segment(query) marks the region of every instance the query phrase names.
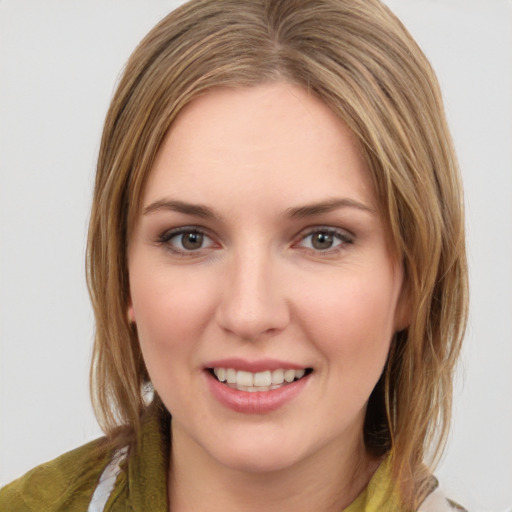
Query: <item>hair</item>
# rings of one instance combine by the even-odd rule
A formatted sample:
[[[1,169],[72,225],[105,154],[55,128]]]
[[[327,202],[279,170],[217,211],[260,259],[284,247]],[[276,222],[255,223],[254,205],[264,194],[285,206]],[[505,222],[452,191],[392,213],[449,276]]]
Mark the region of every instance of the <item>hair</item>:
[[[417,504],[426,494],[431,471],[444,446],[450,422],[453,374],[465,329],[467,314],[467,274],[462,193],[458,167],[445,117],[438,82],[427,59],[399,20],[379,0],[194,0],[173,11],[148,33],[128,60],[107,114],[99,154],[87,250],[87,278],[96,320],[96,331],[91,374],[91,390],[97,418],[113,443],[120,443],[124,433],[137,434],[147,403],[144,395],[150,380],[141,354],[136,329],[126,318],[130,295],[127,265],[127,245],[154,158],[169,127],[183,108],[205,91],[220,87],[248,87],[264,83],[284,81],[297,85],[322,100],[354,132],[369,167],[381,213],[394,254],[403,262],[405,295],[409,313],[409,326],[395,335],[383,375],[370,397],[364,429],[366,449],[374,455],[390,454],[394,475],[405,501]]]

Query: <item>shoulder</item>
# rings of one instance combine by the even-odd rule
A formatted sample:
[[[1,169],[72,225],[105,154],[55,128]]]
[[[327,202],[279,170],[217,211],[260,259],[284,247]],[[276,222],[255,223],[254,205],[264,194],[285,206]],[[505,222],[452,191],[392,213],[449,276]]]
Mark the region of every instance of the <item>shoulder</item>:
[[[467,512],[466,509],[446,497],[440,489],[436,479],[433,489],[420,506],[417,512]]]
[[[0,510],[5,511],[27,512],[32,511],[63,511],[72,512],[76,510],[86,511],[99,478],[104,468],[108,463],[111,456],[111,451],[107,449],[104,440],[100,439],[89,443],[35,468],[0,490]]]

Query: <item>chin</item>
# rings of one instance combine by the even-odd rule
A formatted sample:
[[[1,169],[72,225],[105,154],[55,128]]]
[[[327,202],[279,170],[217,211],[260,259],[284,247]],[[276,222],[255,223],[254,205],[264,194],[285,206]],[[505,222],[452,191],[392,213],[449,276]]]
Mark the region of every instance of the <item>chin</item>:
[[[245,435],[243,439],[236,439],[233,436],[226,438],[227,443],[217,444],[210,451],[210,455],[225,467],[229,468],[234,471],[250,473],[271,473],[285,470],[298,464],[301,459],[307,457],[302,444],[286,442],[286,438],[280,436],[267,438],[261,436],[253,438],[252,442],[248,442],[248,435]]]
[[[258,474],[268,474],[283,471],[297,463],[297,457],[286,456],[285,454],[276,455],[275,451],[270,454],[264,452],[256,446],[255,449],[231,454],[223,457],[219,462],[234,471],[245,473]]]

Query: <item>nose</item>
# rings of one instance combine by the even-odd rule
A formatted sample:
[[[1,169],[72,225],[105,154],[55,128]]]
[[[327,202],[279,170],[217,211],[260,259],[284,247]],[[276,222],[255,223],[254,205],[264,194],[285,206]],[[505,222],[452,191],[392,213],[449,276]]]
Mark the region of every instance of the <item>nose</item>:
[[[234,256],[228,267],[226,279],[222,286],[223,290],[217,312],[217,322],[222,329],[231,333],[244,340],[255,341],[265,336],[274,335],[282,330],[288,325],[290,318],[289,305],[285,294],[283,278],[279,271],[278,265],[271,256],[264,251],[252,250],[250,254]]]

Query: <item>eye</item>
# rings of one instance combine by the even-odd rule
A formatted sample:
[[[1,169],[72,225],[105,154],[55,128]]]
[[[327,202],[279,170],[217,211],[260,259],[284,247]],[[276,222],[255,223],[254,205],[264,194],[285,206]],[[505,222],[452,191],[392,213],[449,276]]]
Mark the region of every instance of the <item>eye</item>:
[[[331,250],[335,250],[346,244],[350,244],[353,243],[353,238],[344,232],[336,229],[320,228],[322,229],[316,229],[306,234],[299,242],[299,246],[319,252],[326,252]]]
[[[188,253],[198,251],[215,245],[211,238],[201,231],[196,228],[183,227],[178,229],[167,231],[158,238],[158,243],[165,245],[174,252],[179,253]]]
[[[185,233],[172,238],[177,238],[178,243],[181,244],[181,247],[187,250],[196,250],[202,248],[204,242],[205,236],[201,233],[194,232]]]

